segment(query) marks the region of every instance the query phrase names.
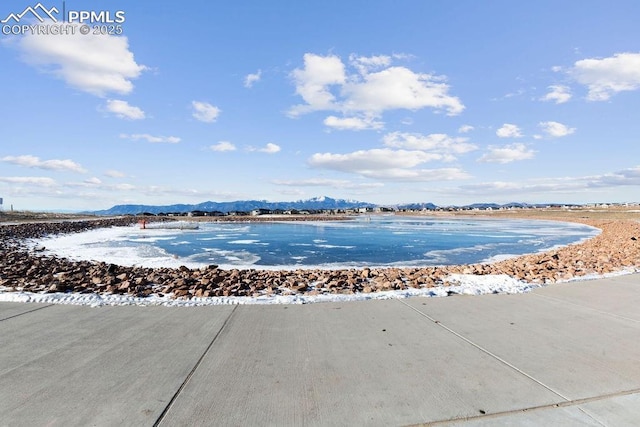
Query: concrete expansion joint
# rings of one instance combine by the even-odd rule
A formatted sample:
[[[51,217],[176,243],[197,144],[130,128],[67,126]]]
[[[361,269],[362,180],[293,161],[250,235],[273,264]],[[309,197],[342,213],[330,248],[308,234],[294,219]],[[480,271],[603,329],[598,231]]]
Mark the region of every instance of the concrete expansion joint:
[[[598,419],[579,405],[581,405],[627,395],[640,394],[640,389],[633,389],[624,391],[585,398],[531,407],[491,413],[482,414],[473,416],[464,417],[435,421],[422,424],[416,424],[421,426],[425,425],[430,426],[448,425],[455,423],[485,419],[493,419],[516,414],[538,411],[551,410],[559,408],[575,407],[594,421],[603,426],[608,427],[608,424],[604,424]]]
[[[531,294],[541,298],[550,300],[577,307],[611,317],[619,319],[636,323],[640,323],[640,320],[628,317],[618,315],[614,313],[609,312],[600,310],[580,304],[571,301],[546,295],[537,294],[536,292]]]
[[[561,398],[568,403],[571,399],[537,379],[489,350],[474,342],[459,333],[448,327],[438,320],[433,318],[426,313],[401,300],[398,300],[403,304],[440,327],[484,353],[529,379]]]
[[[14,315],[4,318],[0,318],[0,321],[4,321],[27,314],[53,306],[54,304],[47,304],[49,305],[40,306],[31,310],[27,311]]]
[[[183,382],[157,419],[153,425],[155,427],[160,426],[164,419],[175,402],[191,379],[218,338],[225,329],[236,310],[239,305],[235,305],[233,309],[229,314],[221,327],[212,339]]]

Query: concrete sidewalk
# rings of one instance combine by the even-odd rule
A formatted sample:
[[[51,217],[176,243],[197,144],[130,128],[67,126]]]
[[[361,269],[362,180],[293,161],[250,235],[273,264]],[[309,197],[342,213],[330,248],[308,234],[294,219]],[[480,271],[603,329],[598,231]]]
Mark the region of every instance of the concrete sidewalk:
[[[158,307],[88,307],[36,304],[0,303],[0,426],[211,425],[405,425],[425,423],[444,425],[567,425],[620,426],[640,424],[640,274],[606,279],[549,286],[524,295],[497,295],[278,306],[225,306],[194,308]]]

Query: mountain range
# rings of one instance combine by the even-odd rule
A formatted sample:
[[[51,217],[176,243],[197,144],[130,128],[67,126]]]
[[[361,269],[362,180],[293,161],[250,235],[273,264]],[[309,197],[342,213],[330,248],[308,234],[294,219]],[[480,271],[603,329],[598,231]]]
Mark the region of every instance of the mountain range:
[[[279,210],[306,210],[313,211],[317,210],[340,209],[373,208],[379,206],[374,204],[355,200],[335,199],[328,197],[317,197],[306,200],[301,200],[289,202],[269,202],[265,200],[248,200],[224,202],[207,201],[202,203],[196,204],[152,205],[128,204],[117,205],[105,210],[101,210],[90,212],[96,215],[133,215],[143,213],[157,214],[162,213],[185,213],[197,211],[208,212],[220,212],[224,213],[235,212],[249,212],[256,209]],[[456,207],[465,209],[510,208],[542,207],[548,204],[542,204],[510,203],[506,204],[486,203],[478,203],[470,205]],[[432,203],[412,203],[392,206],[386,205],[397,209],[420,210],[424,209],[434,210],[439,207]]]
[[[225,213],[232,212],[249,212],[256,209],[281,210],[313,210],[336,209],[348,209],[374,207],[377,205],[353,200],[335,199],[328,197],[317,197],[306,200],[301,200],[290,202],[269,202],[265,200],[252,200],[221,202],[217,202],[209,201],[197,204],[152,205],[138,205],[132,204],[116,205],[109,209],[91,212],[97,215],[120,215],[146,213],[158,214],[161,213],[181,213],[197,211],[210,212],[216,211]]]

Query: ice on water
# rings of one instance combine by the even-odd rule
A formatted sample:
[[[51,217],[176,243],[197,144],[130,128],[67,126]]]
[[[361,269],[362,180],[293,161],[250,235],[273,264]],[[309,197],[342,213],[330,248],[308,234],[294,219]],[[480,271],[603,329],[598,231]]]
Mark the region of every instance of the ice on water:
[[[549,221],[466,219],[445,219],[422,217],[375,216],[366,220],[361,218],[352,221],[256,223],[239,225],[231,223],[201,223],[199,229],[141,229],[137,227],[117,227],[49,237],[33,243],[46,247],[50,254],[76,260],[92,260],[131,266],[158,267],[177,267],[181,265],[194,268],[215,264],[223,268],[257,268],[266,269],[380,267],[396,266],[413,267],[452,264],[465,264],[498,260],[527,253],[537,252],[580,241],[598,234],[599,230],[584,225]]]

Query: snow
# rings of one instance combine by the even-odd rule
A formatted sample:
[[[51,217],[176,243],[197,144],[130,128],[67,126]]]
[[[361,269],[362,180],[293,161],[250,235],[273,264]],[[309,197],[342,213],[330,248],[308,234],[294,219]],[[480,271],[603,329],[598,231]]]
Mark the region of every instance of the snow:
[[[599,279],[604,278],[616,277],[636,273],[640,273],[640,267],[626,267],[619,270],[612,272],[603,274],[599,274],[595,273],[582,276],[578,276],[563,280],[560,280],[556,283],[568,283]]]
[[[94,307],[124,305],[147,306],[176,306],[183,307],[240,304],[301,304],[325,302],[343,302],[373,300],[402,299],[412,297],[442,297],[456,294],[471,295],[476,295],[502,293],[510,294],[527,292],[540,285],[530,284],[517,280],[505,275],[490,275],[480,276],[456,274],[443,279],[450,285],[428,288],[399,290],[370,293],[306,295],[302,294],[282,295],[266,295],[254,297],[213,297],[201,298],[195,297],[188,300],[174,299],[169,295],[162,296],[154,295],[147,297],[138,297],[126,295],[101,295],[90,293],[55,293],[7,292],[5,288],[0,287],[0,302],[32,302],[37,303],[81,305]]]
[[[440,286],[429,288],[411,288],[403,290],[368,293],[307,295],[303,294],[277,295],[265,295],[253,297],[208,297],[204,298],[194,297],[189,300],[183,299],[175,299],[170,295],[161,296],[154,294],[148,297],[138,297],[127,295],[100,295],[92,293],[38,293],[19,291],[9,291],[7,287],[0,286],[0,302],[37,303],[78,305],[94,307],[109,306],[152,306],[185,307],[225,305],[292,304],[303,304],[329,302],[351,302],[355,301],[401,299],[413,297],[444,297],[454,295],[518,294],[529,292],[534,289],[545,285],[533,284],[518,280],[507,275],[486,275],[452,274],[443,279],[448,286]],[[557,283],[565,283],[606,278],[636,273],[640,273],[640,267],[630,267],[618,271],[601,275],[594,274],[561,281]]]

